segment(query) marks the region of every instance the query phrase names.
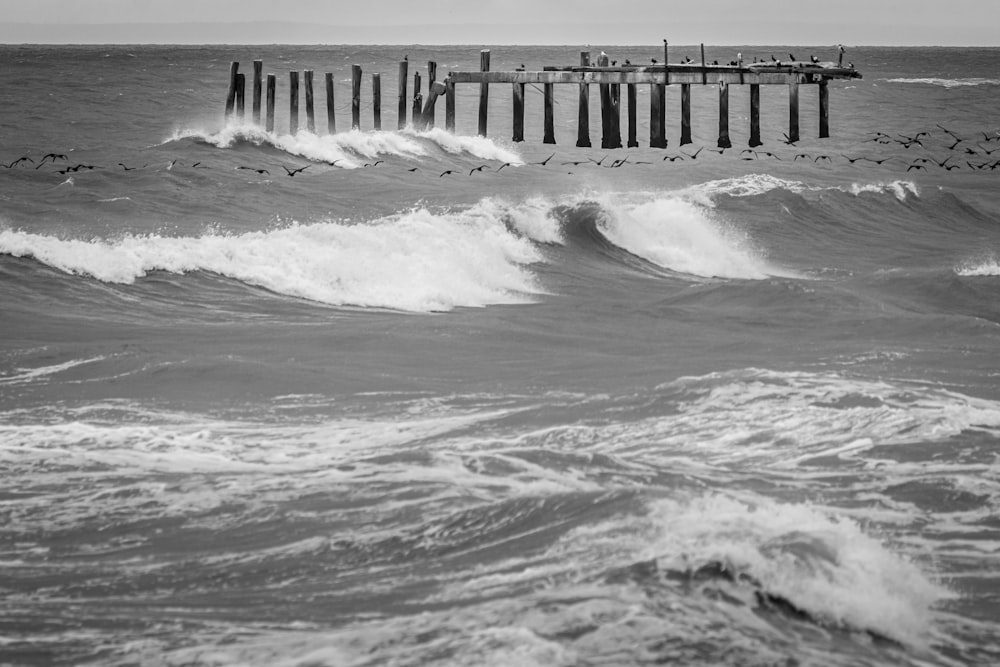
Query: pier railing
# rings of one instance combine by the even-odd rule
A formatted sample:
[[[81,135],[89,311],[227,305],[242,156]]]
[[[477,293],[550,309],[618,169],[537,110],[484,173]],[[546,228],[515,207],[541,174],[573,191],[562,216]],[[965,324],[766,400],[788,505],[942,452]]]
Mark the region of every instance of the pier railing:
[[[729,125],[729,87],[737,84],[750,86],[750,147],[760,146],[760,85],[786,85],[789,97],[789,142],[799,141],[799,87],[806,84],[818,86],[819,138],[829,137],[829,81],[862,77],[860,72],[839,62],[766,61],[749,63],[705,64],[703,44],[701,63],[654,64],[642,66],[611,64],[603,51],[592,66],[590,51],[581,51],[579,66],[549,66],[539,70],[490,71],[490,50],[481,50],[479,71],[452,71],[438,82],[436,62],[427,62],[427,98],[423,97],[420,71],[414,73],[411,124],[418,130],[434,126],[436,99],[445,95],[445,129],[455,130],[456,85],[479,84],[478,133],[487,135],[490,85],[507,84],[512,85],[512,141],[524,141],[524,97],[526,85],[543,87],[543,143],[554,144],[554,85],[575,85],[579,87],[577,147],[590,147],[590,85],[598,85],[602,126],[601,146],[608,149],[621,148],[621,86],[626,87],[627,113],[627,146],[637,146],[637,85],[650,86],[649,125],[651,147],[666,147],[666,91],[668,86],[681,86],[681,145],[691,143],[691,85],[718,86],[719,116],[718,147],[730,148]],[[237,62],[232,63],[225,112],[227,120],[235,114],[242,120],[245,115],[245,80]],[[408,88],[408,60],[399,62],[397,128],[407,127]],[[361,128],[362,66],[352,65],[351,128]],[[261,124],[261,97],[265,89],[262,60],[253,61],[252,122]],[[299,130],[299,71],[289,72],[289,131],[294,134]],[[267,74],[263,125],[268,132],[274,131],[276,74]],[[314,71],[303,71],[307,130],[315,133]],[[332,73],[325,73],[328,132],[336,132],[335,98]],[[372,74],[372,103],[374,130],[381,130],[381,74]],[[667,45],[664,41],[664,63],[667,63]]]

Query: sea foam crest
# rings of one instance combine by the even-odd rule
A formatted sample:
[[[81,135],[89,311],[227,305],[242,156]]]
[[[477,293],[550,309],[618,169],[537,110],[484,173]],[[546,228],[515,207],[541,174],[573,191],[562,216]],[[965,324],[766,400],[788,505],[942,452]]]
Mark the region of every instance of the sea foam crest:
[[[614,244],[663,268],[702,277],[761,279],[774,275],[784,275],[783,271],[765,261],[748,237],[716,221],[705,207],[676,196],[661,196],[648,201],[636,203],[605,198],[603,202],[605,217],[598,229]]]
[[[1000,85],[1000,79],[978,77],[958,78],[949,78],[925,77],[923,78],[901,78],[883,79],[884,81],[892,83],[917,84],[934,85],[947,88],[976,86],[991,85]]]
[[[676,194],[705,206],[715,206],[717,197],[721,195],[733,197],[746,197],[759,196],[774,190],[783,190],[797,194],[830,191],[838,191],[858,195],[864,193],[891,194],[901,201],[905,201],[908,196],[920,196],[917,186],[913,181],[896,180],[888,182],[854,183],[848,186],[818,186],[781,178],[768,174],[748,174],[743,176],[709,181],[678,190]]]
[[[409,158],[420,158],[430,155],[432,150],[440,150],[450,154],[466,154],[480,159],[507,162],[513,166],[522,165],[523,161],[518,154],[485,137],[456,135],[438,128],[425,131],[415,131],[409,128],[401,132],[352,130],[345,132],[319,135],[303,130],[293,134],[282,134],[267,132],[258,126],[249,123],[231,122],[215,133],[192,129],[176,131],[167,141],[175,141],[186,138],[195,138],[220,148],[228,148],[243,140],[258,145],[270,145],[287,153],[315,161],[329,162],[345,168],[359,168],[367,160],[383,157],[398,156]]]
[[[448,310],[456,307],[525,302],[541,291],[527,265],[542,260],[538,248],[526,237],[508,228],[509,222],[531,225],[532,216],[509,215],[503,206],[489,199],[464,211],[435,213],[421,207],[366,224],[347,224],[331,221],[235,235],[211,234],[199,237],[128,236],[115,240],[69,240],[12,230],[0,230],[0,253],[32,258],[69,273],[89,276],[105,282],[130,284],[152,271],[179,273],[202,271],[219,274],[283,294],[329,304],[378,307],[422,312]]]
[[[993,256],[982,260],[969,262],[955,269],[955,273],[961,276],[969,276],[967,277],[980,276],[987,277],[1000,276],[1000,258]]]
[[[923,645],[931,625],[931,605],[953,595],[926,575],[915,564],[893,552],[867,534],[851,519],[831,516],[809,506],[779,503],[761,497],[747,502],[716,494],[685,499],[659,501],[651,507],[651,517],[661,536],[648,547],[660,565],[675,570],[720,562],[735,572],[751,576],[765,592],[782,597],[820,622],[863,631],[868,631],[913,645]]]

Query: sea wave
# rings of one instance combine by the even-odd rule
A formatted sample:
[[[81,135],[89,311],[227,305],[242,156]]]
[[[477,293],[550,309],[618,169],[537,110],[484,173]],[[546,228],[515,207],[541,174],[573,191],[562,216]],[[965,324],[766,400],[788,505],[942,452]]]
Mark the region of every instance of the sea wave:
[[[955,78],[922,77],[924,78],[901,78],[881,79],[884,81],[892,83],[917,84],[933,85],[948,88],[991,85],[1000,85],[1000,79],[979,77]]]
[[[678,191],[678,195],[708,207],[715,206],[719,196],[740,197],[748,197],[759,196],[775,190],[783,190],[797,194],[836,191],[857,195],[864,193],[891,194],[901,201],[905,201],[908,196],[919,196],[918,186],[912,181],[902,180],[867,182],[857,182],[844,186],[812,185],[799,181],[785,179],[769,174],[749,174],[737,177],[714,180],[690,186]]]
[[[486,137],[457,135],[438,128],[418,132],[410,127],[402,131],[362,131],[354,129],[350,131],[319,135],[303,130],[293,135],[268,132],[258,126],[247,123],[231,122],[216,132],[194,129],[176,130],[164,143],[193,138],[220,148],[230,148],[241,142],[272,146],[287,153],[315,161],[332,163],[336,166],[350,169],[362,167],[366,161],[382,157],[396,156],[417,159],[431,155],[435,150],[452,154],[466,154],[472,157],[508,163],[513,166],[523,165],[523,160],[516,152]]]
[[[991,257],[982,260],[972,261],[956,268],[955,273],[961,276],[974,277],[974,276],[989,277],[1000,276],[1000,260],[996,257]]]
[[[507,228],[508,221],[527,229],[540,224],[530,209],[524,217],[489,199],[460,212],[433,212],[425,208],[416,208],[365,224],[348,224],[338,221],[291,225],[280,229],[239,234],[210,234],[198,237],[126,236],[116,240],[69,240],[21,231],[0,230],[0,253],[32,258],[70,274],[84,275],[109,283],[131,284],[155,270],[182,274],[201,271],[223,275],[282,294],[328,304],[386,308],[422,312],[449,310],[456,307],[528,302],[531,295],[542,292],[528,266],[543,259],[537,247],[525,236]]]

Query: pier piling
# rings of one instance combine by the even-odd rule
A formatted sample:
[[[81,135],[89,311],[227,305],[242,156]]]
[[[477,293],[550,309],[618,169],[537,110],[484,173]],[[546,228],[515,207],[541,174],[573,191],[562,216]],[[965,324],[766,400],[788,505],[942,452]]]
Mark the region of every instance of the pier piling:
[[[336,134],[335,99],[333,74],[329,72],[325,74],[326,101],[327,113],[327,130],[329,134]]]
[[[828,82],[824,79],[818,84],[819,92],[819,138],[829,138],[829,97]]]
[[[748,144],[752,149],[762,145],[760,134],[760,84],[750,84],[750,136]]]
[[[637,134],[637,122],[636,103],[637,97],[636,84],[627,84],[628,108],[628,134],[627,143],[628,147],[638,147]]]
[[[692,143],[691,134],[690,105],[691,107],[691,84],[681,84],[681,132],[680,145],[686,145]]]
[[[578,135],[576,147],[591,147],[591,143],[589,133],[589,84],[585,83],[579,83]],[[590,63],[590,55],[589,51],[581,51],[580,56],[580,64],[581,68],[589,67]]]
[[[312,133],[315,133],[314,95],[313,86],[313,70],[305,70],[304,75],[307,130]]]
[[[239,73],[237,76],[236,101],[236,111],[238,119],[241,123],[244,119],[245,115],[245,77],[243,73]]]
[[[437,82],[437,63],[434,61],[428,61],[428,103]],[[431,104],[429,114],[424,114],[423,122],[425,129],[429,129],[433,128],[435,124],[434,109],[434,105]]]
[[[229,89],[227,94],[225,110],[225,118],[227,122],[234,113],[236,97],[236,93],[238,77],[239,63],[236,61],[232,61],[230,69]]]
[[[543,84],[544,98],[544,120],[543,143],[548,144],[556,144],[554,132],[554,86],[551,82]]]
[[[263,64],[262,60],[253,60],[253,82],[252,115],[252,122],[259,127],[261,118],[262,75],[263,69]]]
[[[362,70],[361,65],[355,63],[352,67],[352,130],[360,130],[361,84],[362,86]]]
[[[398,73],[398,112],[397,129],[401,130],[406,127],[407,119],[407,105],[408,101],[407,90],[408,64],[407,59],[399,62]]]
[[[299,72],[293,70],[290,74],[290,119],[289,124],[290,132],[293,136],[298,132],[299,120]]]
[[[723,81],[719,81],[719,133],[717,145],[720,148],[731,148],[732,146],[729,135],[729,85]]]
[[[274,131],[275,103],[276,75],[270,72],[266,78],[266,111],[265,130],[270,133]]]
[[[450,132],[455,132],[455,83],[450,73],[445,82],[446,90],[446,109],[445,116],[446,130]]]
[[[379,73],[373,73],[372,77],[373,111],[373,124],[376,131],[381,131],[381,78]]]
[[[512,121],[513,128],[512,133],[512,142],[524,142],[524,137],[523,133],[524,127],[524,105],[525,83],[512,83],[513,114]]]
[[[489,84],[485,80],[480,83],[479,115],[478,128],[478,134],[485,137],[487,133],[488,99],[489,92],[488,88]],[[480,69],[481,73],[490,71],[490,50],[481,50]]]
[[[412,124],[415,130],[423,130],[422,108],[423,98],[421,91],[421,76],[420,72],[414,72],[414,94],[412,104]]]
[[[799,84],[797,80],[788,84],[789,96],[789,123],[788,142],[796,142],[800,140],[799,125]]]

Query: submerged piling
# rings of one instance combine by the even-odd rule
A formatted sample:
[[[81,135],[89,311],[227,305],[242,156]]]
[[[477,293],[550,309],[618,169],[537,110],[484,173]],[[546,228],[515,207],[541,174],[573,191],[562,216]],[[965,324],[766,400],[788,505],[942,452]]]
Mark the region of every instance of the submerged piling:
[[[244,74],[240,73],[237,76],[236,101],[236,111],[238,120],[242,122],[245,116],[245,78]]]
[[[276,75],[270,72],[266,78],[266,113],[265,130],[270,133],[274,131],[275,103]]]
[[[299,118],[299,74],[296,70],[290,73],[290,119],[289,123],[290,133],[294,135],[298,132]]]
[[[314,133],[315,131],[314,101],[313,80],[313,70],[304,70],[305,95],[307,126],[307,131]]]
[[[433,93],[437,79],[436,75],[437,71],[437,63],[434,61],[428,61],[428,97],[427,102],[429,102]],[[430,104],[430,113],[424,113],[422,118],[425,129],[429,129],[433,128],[435,124],[434,109],[434,105]],[[425,110],[427,106],[425,102]]]
[[[230,119],[234,112],[236,100],[236,95],[238,76],[239,63],[236,61],[231,62],[229,89],[227,94],[225,110],[225,118],[227,122]]]
[[[260,126],[261,114],[262,77],[263,65],[262,60],[253,60],[253,80],[252,119],[254,124]]]
[[[478,134],[485,137],[487,134],[487,123],[488,107],[489,85],[485,80],[480,85],[479,115]],[[485,72],[489,71],[490,67],[490,50],[481,50],[480,71]]]
[[[336,134],[335,100],[333,74],[329,72],[325,74],[326,101],[327,113],[327,126],[329,134]]]
[[[401,130],[405,128],[407,121],[407,104],[408,100],[407,93],[408,61],[404,60],[399,62],[398,73],[398,106],[397,129]]]
[[[381,78],[379,73],[373,73],[372,78],[373,108],[373,118],[374,130],[378,131],[381,130]]]

